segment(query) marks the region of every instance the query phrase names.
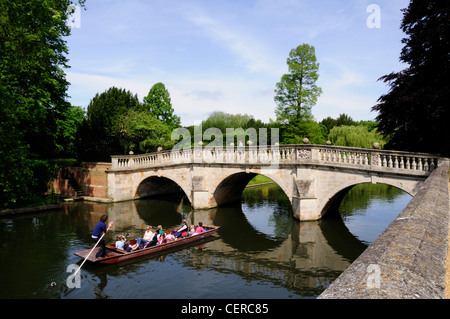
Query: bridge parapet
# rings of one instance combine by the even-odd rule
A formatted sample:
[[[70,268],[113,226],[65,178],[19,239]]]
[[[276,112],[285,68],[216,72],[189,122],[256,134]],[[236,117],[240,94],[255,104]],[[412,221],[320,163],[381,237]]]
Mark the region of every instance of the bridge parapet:
[[[349,166],[362,169],[377,170],[390,169],[398,172],[422,174],[427,175],[439,165],[439,157],[435,155],[374,149],[357,148],[325,145],[316,145],[306,144],[302,145],[249,146],[245,147],[204,147],[198,146],[176,150],[138,155],[112,156],[112,170],[132,170],[146,168],[162,167],[182,164],[201,163],[208,164],[212,163],[221,164],[245,164],[268,165],[307,164],[341,166]]]

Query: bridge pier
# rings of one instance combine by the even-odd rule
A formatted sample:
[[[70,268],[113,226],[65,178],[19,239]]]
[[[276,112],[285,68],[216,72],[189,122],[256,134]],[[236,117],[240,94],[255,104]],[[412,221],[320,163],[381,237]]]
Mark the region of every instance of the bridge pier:
[[[209,191],[205,190],[193,190],[192,193],[192,199],[191,204],[194,209],[207,209],[214,208],[218,206],[213,200],[211,195]]]
[[[291,201],[293,213],[293,217],[301,221],[309,221],[318,220],[321,218],[321,214],[317,209],[317,199],[313,198],[301,198],[297,196],[294,196]]]

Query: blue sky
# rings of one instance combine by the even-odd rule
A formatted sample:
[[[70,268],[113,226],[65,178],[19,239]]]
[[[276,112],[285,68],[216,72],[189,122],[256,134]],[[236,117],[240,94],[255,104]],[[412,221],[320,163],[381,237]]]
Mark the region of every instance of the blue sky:
[[[265,122],[275,118],[274,88],[287,69],[286,60],[290,50],[304,43],[314,45],[320,66],[318,84],[324,91],[311,111],[318,122],[328,116],[335,118],[342,113],[348,114],[355,120],[373,120],[377,114],[370,110],[381,95],[388,92],[386,84],[377,80],[383,75],[406,68],[399,61],[403,35],[400,28],[403,13],[399,10],[408,6],[408,0],[323,0],[154,0],[86,0],[86,10],[81,10],[76,27],[67,39],[71,69],[66,69],[67,79],[71,83],[68,93],[72,104],[86,108],[93,97],[113,86],[126,89],[137,95],[141,101],[155,83],[163,82],[170,93],[175,113],[181,117],[182,125],[198,124],[216,110],[234,114],[248,114]],[[367,22],[375,12],[367,9],[370,4],[378,4],[380,28],[369,28]]]

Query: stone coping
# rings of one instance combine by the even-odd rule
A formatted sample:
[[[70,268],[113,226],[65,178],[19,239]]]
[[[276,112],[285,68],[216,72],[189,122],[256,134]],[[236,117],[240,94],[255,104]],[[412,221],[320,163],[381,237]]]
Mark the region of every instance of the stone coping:
[[[446,263],[448,246],[450,205],[449,200],[449,189],[447,173],[449,168],[447,163],[433,171],[407,206],[370,246],[317,298],[320,299],[437,299],[445,298]]]

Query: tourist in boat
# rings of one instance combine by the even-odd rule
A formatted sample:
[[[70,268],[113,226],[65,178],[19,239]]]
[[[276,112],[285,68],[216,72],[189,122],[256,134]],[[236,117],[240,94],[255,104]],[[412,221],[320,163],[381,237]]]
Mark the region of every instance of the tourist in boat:
[[[176,238],[172,233],[168,233],[165,237],[165,241],[168,242],[172,242],[176,240]]]
[[[166,242],[165,238],[165,234],[164,232],[160,234],[158,240],[157,245],[158,245],[162,244]]]
[[[143,248],[147,246],[147,245],[151,240],[153,238],[154,234],[151,230],[152,228],[151,226],[147,226],[143,238],[136,238],[136,241],[140,248]]]
[[[116,237],[116,241],[115,246],[117,249],[121,249],[124,250],[124,246],[126,239],[124,235],[119,235]]]
[[[103,233],[107,233],[107,232],[114,223],[115,222],[110,222],[107,228],[106,226],[106,222],[108,218],[108,216],[106,215],[102,215],[99,221],[96,225],[93,231],[91,236],[94,241],[94,242],[98,243],[100,249],[99,250],[96,255],[96,258],[105,257],[106,255],[106,243],[104,239],[103,238],[99,241],[99,239],[102,235]]]
[[[197,234],[195,232],[195,225],[191,225],[190,228],[190,229],[188,233],[189,236]]]
[[[155,233],[154,236],[152,238],[144,247],[145,248],[151,247],[156,245],[158,241],[158,237]]]
[[[182,234],[188,230],[188,226],[185,220],[183,220],[183,223],[181,227],[175,232],[174,236],[178,238],[182,236]]]
[[[160,225],[157,226],[157,231],[158,235],[160,235],[164,233],[163,229],[162,231],[162,226]]]
[[[154,234],[152,230],[152,226],[148,226],[147,225],[146,230],[143,237],[144,240],[151,241],[154,235]]]
[[[195,232],[197,234],[205,232],[204,228],[202,226],[202,222],[199,222],[198,225],[198,227],[196,227]]]
[[[139,247],[139,245],[137,243],[133,245],[132,244],[131,246],[129,241],[126,241],[124,244],[124,250],[128,252],[130,252],[138,249]]]

